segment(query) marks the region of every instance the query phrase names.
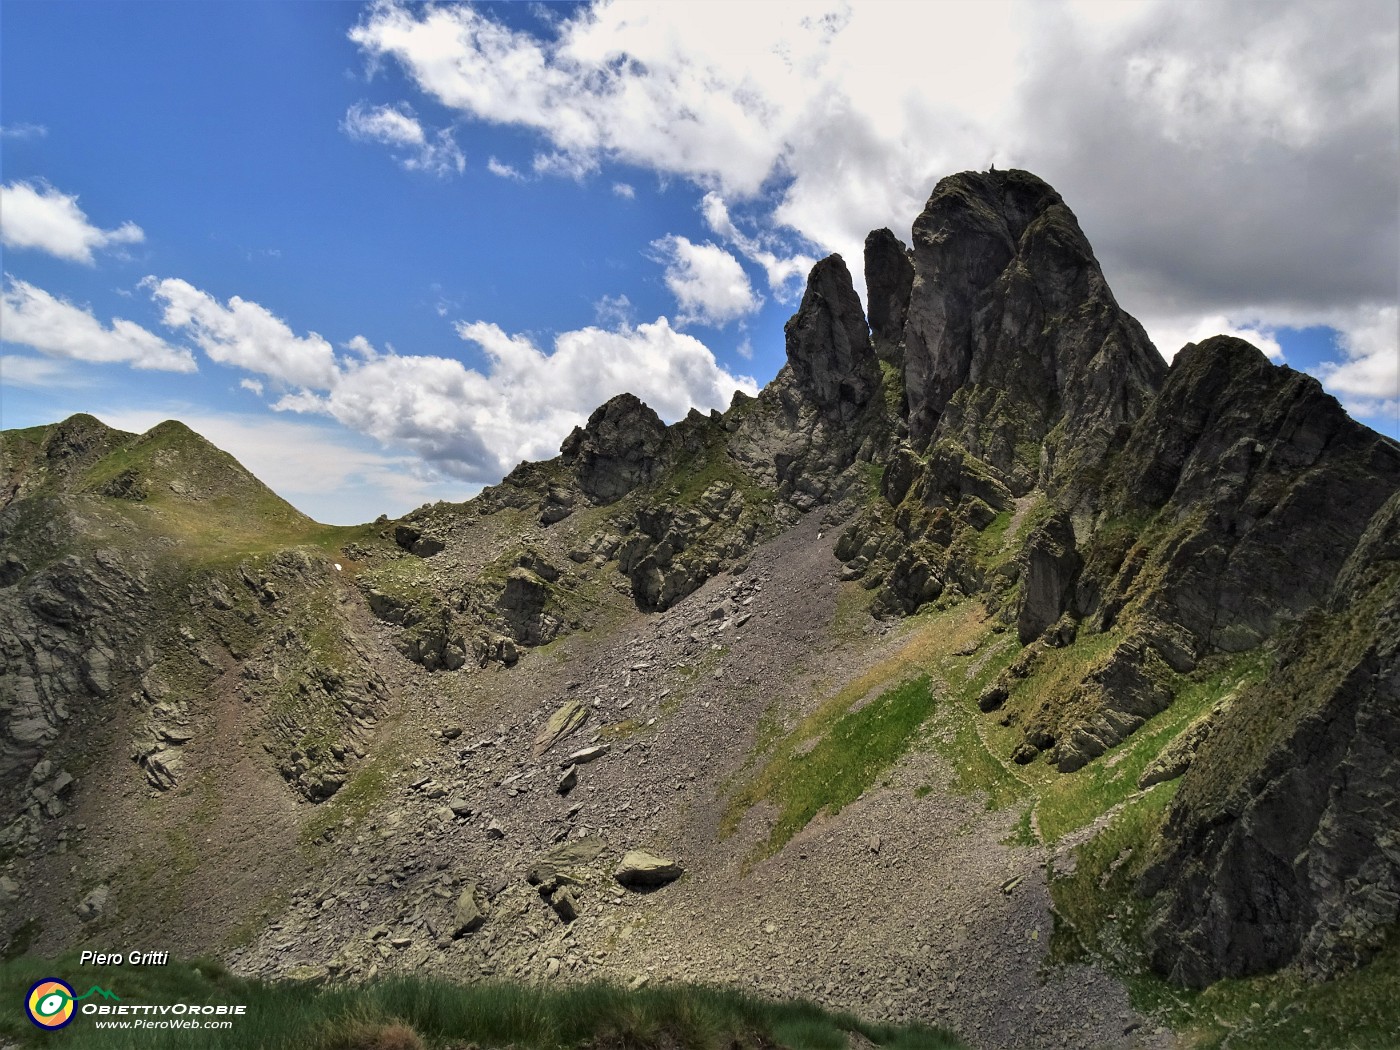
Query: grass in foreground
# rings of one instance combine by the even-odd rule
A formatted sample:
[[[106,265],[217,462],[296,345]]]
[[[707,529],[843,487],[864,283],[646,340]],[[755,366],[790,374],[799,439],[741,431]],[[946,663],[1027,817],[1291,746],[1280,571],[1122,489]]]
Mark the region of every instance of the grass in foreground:
[[[946,1032],[928,1027],[875,1025],[804,1002],[768,1003],[731,990],[683,985],[667,985],[630,991],[599,983],[563,987],[498,983],[461,986],[437,979],[398,978],[357,986],[239,980],[214,962],[174,963],[165,967],[77,967],[71,955],[55,963],[24,958],[0,966],[0,1035],[28,1046],[146,1050],[197,1045],[215,1050],[444,1050],[470,1045],[528,1050],[571,1050],[584,1047],[623,1050],[731,1050],[785,1047],[794,1050],[843,1050],[853,1032],[888,1050],[961,1050],[965,1045]],[[92,982],[116,992],[123,1004],[160,1003],[245,1004],[248,1012],[228,1030],[98,1030],[92,1016],[81,1016],[60,1032],[41,1031],[26,1020],[22,1004],[28,987],[47,976],[62,976],[82,994]]]

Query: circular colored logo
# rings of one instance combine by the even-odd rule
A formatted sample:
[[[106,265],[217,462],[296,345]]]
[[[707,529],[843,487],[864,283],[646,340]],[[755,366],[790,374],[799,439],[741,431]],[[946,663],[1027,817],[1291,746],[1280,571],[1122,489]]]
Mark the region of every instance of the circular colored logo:
[[[47,978],[34,984],[28,994],[26,1003],[27,1013],[32,1023],[41,1028],[50,1030],[64,1027],[72,1021],[75,1011],[75,990],[64,981],[54,978]]]

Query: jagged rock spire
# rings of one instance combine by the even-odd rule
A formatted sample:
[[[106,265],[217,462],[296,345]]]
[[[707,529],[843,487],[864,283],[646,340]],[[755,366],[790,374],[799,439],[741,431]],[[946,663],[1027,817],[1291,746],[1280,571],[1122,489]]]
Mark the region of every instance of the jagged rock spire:
[[[666,428],[656,412],[631,393],[624,393],[614,397],[595,410],[584,428],[576,427],[560,446],[564,463],[573,467],[580,489],[599,503],[610,503],[650,480],[661,466],[658,455],[664,443]]]
[[[870,232],[864,244],[864,264],[867,290],[868,316],[875,350],[880,359],[897,363],[902,361],[901,347],[915,273],[906,247],[887,227]]]
[[[835,253],[815,264],[798,311],[785,325],[786,349],[789,365],[798,384],[827,418],[850,423],[881,388],[879,365],[873,349],[863,311],[844,260]]]
[[[956,174],[940,181],[914,226],[914,282],[904,334],[911,437],[918,447],[947,435],[1015,480],[1012,488],[1023,492],[1040,476],[1055,474],[1057,454],[1077,459],[1102,454],[1121,425],[1132,422],[1161,383],[1166,367],[1139,324],[1119,307],[1072,212],[1049,185],[1025,171]],[[1042,463],[1042,445],[1053,430],[1057,436]]]

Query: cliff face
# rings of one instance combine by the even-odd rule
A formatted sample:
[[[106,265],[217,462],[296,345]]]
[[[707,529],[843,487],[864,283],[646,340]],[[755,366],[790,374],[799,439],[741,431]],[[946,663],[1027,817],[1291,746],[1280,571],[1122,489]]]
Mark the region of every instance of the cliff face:
[[[1154,966],[1182,983],[1201,986],[1214,980],[1271,970],[1296,961],[1311,975],[1325,978],[1364,962],[1394,936],[1400,904],[1400,592],[1400,496],[1393,496],[1375,515],[1325,600],[1286,634],[1266,681],[1243,693],[1221,714],[1180,785],[1142,889],[1158,901],[1146,936]]]
[[[1015,628],[1024,651],[980,697],[981,707],[1020,738],[1011,757],[1073,773],[1104,757],[1170,708],[1199,662],[1297,637],[1295,623],[1338,601],[1341,567],[1376,555],[1373,518],[1400,487],[1400,447],[1351,420],[1313,378],[1269,362],[1257,348],[1223,336],[1183,348],[1167,370],[1135,321],[1119,309],[1072,214],[1053,190],[1026,172],[953,175],[939,184],[915,226],[911,288],[901,341],[910,444],[890,457],[878,500],[848,528],[836,550],[853,577],[878,590],[876,607],[904,614],[953,593],[979,594]],[[1366,956],[1395,924],[1388,902],[1398,867],[1386,848],[1359,850],[1342,845],[1350,834],[1391,839],[1399,826],[1371,775],[1354,774],[1364,799],[1327,799],[1360,752],[1396,750],[1381,698],[1395,687],[1395,669],[1380,656],[1337,653],[1312,669],[1351,685],[1312,708],[1331,712],[1325,735],[1290,697],[1303,683],[1272,679],[1226,710],[1221,726],[1252,717],[1294,741],[1273,751],[1243,748],[1209,718],[1198,724],[1203,770],[1188,769],[1155,873],[1142,887],[1164,895],[1153,930],[1153,965],[1190,984],[1268,970],[1297,960],[1318,974]],[[868,282],[884,332],[902,307],[890,238],[876,233],[867,245]],[[1024,515],[1035,521],[1012,559],[989,557],[983,537],[991,525]],[[1075,644],[1095,655],[1055,693],[1032,687]],[[1207,803],[1195,793],[1213,765],[1233,771],[1235,795]],[[1353,680],[1363,662],[1377,684],[1362,703]],[[1179,776],[1197,749],[1183,745],[1169,767]],[[1371,754],[1367,769],[1387,772],[1394,759]],[[1318,636],[1356,631],[1329,619]]]
[[[910,438],[917,449],[949,438],[1002,474],[1016,495],[1101,456],[1122,427],[1135,420],[1160,384],[1166,367],[1138,323],[1118,307],[1074,215],[1052,188],[1028,172],[1014,171],[952,175],[939,183],[914,225],[913,284],[904,335]]]
[[[915,224],[912,250],[884,229],[865,242],[868,317],[840,256],[818,262],[785,333],[787,364],[760,395],[667,426],[632,394],[613,397],[565,440],[557,459],[522,465],[474,499],[352,529],[326,529],[302,518],[228,458],[176,423],[130,436],[85,417],[5,435],[0,517],[0,839],[8,872],[53,861],[46,876],[72,890],[50,843],[78,808],[105,813],[76,767],[84,754],[108,784],[149,790],[182,836],[209,816],[193,802],[230,756],[273,831],[294,805],[307,810],[288,834],[363,845],[363,819],[399,874],[348,873],[368,852],[337,858],[321,901],[432,871],[440,834],[497,873],[580,831],[576,768],[548,792],[529,793],[545,740],[612,712],[577,764],[602,762],[611,741],[629,805],[588,813],[593,831],[641,834],[631,796],[648,799],[647,819],[692,829],[723,806],[762,755],[757,724],[812,726],[823,749],[847,746],[827,722],[769,696],[827,648],[862,665],[893,617],[975,615],[927,646],[944,660],[930,710],[955,711],[990,768],[1006,771],[1020,797],[1048,798],[1060,783],[1110,785],[1102,810],[1080,816],[1079,831],[1145,792],[1175,792],[1136,885],[1151,910],[1144,947],[1152,967],[1188,985],[1296,964],[1315,977],[1362,965],[1394,934],[1400,889],[1400,665],[1400,447],[1351,420],[1317,382],[1226,336],[1182,348],[1169,368],[1114,298],[1074,216],[1053,188],[1026,172],[963,173],[941,180]],[[687,725],[700,743],[673,755],[677,790],[700,781],[711,794],[693,808],[657,794],[646,750],[675,693],[704,705]],[[756,621],[751,560],[781,548],[805,576]],[[379,731],[383,718],[437,720],[419,775],[385,795],[415,744]],[[1269,671],[1201,705],[1212,672],[1246,659]],[[744,627],[776,642],[748,651],[766,678],[720,665]],[[607,688],[554,670],[606,650],[620,665],[599,669]],[[263,898],[247,896],[210,921],[210,930],[258,914]],[[113,902],[137,899],[139,878],[112,863]],[[364,931],[347,929],[346,966],[366,967]],[[457,956],[454,938],[440,936],[415,965]],[[643,624],[627,648],[603,649],[620,622]],[[536,822],[509,837],[486,805]],[[843,602],[825,625],[796,603]],[[147,820],[130,794],[109,822]],[[480,759],[494,748],[514,764],[506,776]],[[534,942],[500,910],[502,938]],[[420,893],[423,916],[435,909],[445,882]],[[72,922],[51,927],[53,946],[74,941]],[[450,838],[469,814],[481,841]],[[182,893],[209,892],[195,863]],[[787,540],[823,541],[823,550],[795,555]],[[901,655],[900,675],[933,670]],[[872,765],[864,750],[837,771]]]

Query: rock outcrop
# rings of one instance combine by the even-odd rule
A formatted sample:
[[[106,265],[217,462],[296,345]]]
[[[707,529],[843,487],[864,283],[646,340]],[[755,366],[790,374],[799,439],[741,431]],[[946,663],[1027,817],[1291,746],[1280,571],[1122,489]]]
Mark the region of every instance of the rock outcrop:
[[[562,461],[573,473],[581,490],[595,502],[606,504],[613,502],[655,477],[665,465],[661,456],[667,429],[655,412],[632,394],[624,393],[614,397],[593,412],[585,427],[575,429],[561,446]]]
[[[850,425],[882,387],[880,371],[870,340],[869,329],[847,267],[839,255],[831,255],[813,267],[799,310],[785,325],[788,364],[798,387],[808,395],[821,413],[833,423]]]
[[[1077,600],[1081,613],[1108,625],[1121,616],[1134,591],[1143,594],[1138,606],[1150,617],[1184,628],[1203,649],[1236,651],[1253,647],[1287,621],[1324,601],[1340,568],[1372,516],[1400,484],[1400,446],[1353,421],[1313,377],[1270,363],[1261,351],[1239,339],[1221,336],[1186,346],[1175,358],[1163,389],[1135,425],[1099,493],[1102,521],[1158,522],[1152,553],[1131,551],[1101,558],[1087,570]]]
[[[1099,460],[1125,425],[1132,424],[1160,384],[1166,367],[1137,322],[1118,307],[1074,215],[1050,186],[1026,171],[955,174],[939,182],[913,229],[914,279],[905,331],[905,378],[911,439],[920,450],[941,438],[952,439],[1005,476],[1015,493]]]
[[[1263,973],[1296,961],[1310,975],[1326,977],[1366,961],[1392,938],[1400,915],[1400,592],[1400,494],[1378,512],[1336,581],[1325,607],[1292,630],[1266,680],[1245,691],[1220,715],[1184,776],[1167,818],[1156,859],[1142,881],[1142,892],[1155,898],[1155,915],[1146,935],[1154,967],[1178,982],[1200,987],[1217,979]]]
[[[1075,544],[1075,536],[1067,515],[1053,515],[1033,531],[1026,542],[1020,597],[1017,612],[1018,637],[1022,645],[1029,644],[1059,620],[1066,609],[1080,561]]]
[[[901,368],[903,361],[903,336],[914,279],[914,269],[906,246],[887,228],[871,231],[864,244],[864,270],[867,290],[868,316],[873,346],[880,359]]]
[[[660,857],[643,850],[632,850],[627,852],[619,863],[614,876],[619,883],[628,888],[641,890],[652,889],[668,884],[683,875],[683,867],[668,858]]]

